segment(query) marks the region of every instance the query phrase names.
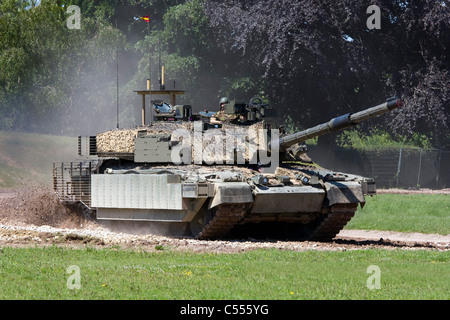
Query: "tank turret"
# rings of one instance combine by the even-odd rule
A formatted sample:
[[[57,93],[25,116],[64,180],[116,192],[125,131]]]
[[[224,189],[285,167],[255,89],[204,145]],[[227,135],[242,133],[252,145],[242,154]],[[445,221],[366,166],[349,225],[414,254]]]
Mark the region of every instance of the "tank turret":
[[[181,105],[174,108],[160,100],[153,105],[160,106],[162,112],[156,112],[151,126],[143,126],[131,129],[114,130],[99,134],[95,137],[79,137],[79,146],[94,145],[94,151],[83,148],[78,149],[84,151],[79,155],[91,155],[96,154],[100,157],[115,157],[140,163],[200,164],[204,163],[209,165],[224,164],[251,164],[264,163],[260,157],[261,151],[267,152],[273,159],[279,153],[277,160],[291,160],[295,149],[294,159],[306,151],[306,146],[297,145],[309,139],[335,131],[341,130],[400,107],[404,104],[401,99],[391,98],[379,105],[354,113],[350,113],[334,118],[327,122],[295,133],[279,137],[279,130],[276,119],[276,112],[263,102],[261,98],[255,97],[248,104],[243,101],[231,100],[217,113],[210,116],[192,114],[191,106]],[[178,118],[178,114],[186,115]],[[165,105],[169,111],[164,110]]]

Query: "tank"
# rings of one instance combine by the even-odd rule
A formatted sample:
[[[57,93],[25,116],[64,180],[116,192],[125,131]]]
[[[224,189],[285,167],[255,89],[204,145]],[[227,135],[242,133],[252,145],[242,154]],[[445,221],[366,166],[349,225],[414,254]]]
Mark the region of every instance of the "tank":
[[[70,163],[53,163],[53,189],[63,203],[80,202],[89,214],[99,221],[123,221],[165,223],[174,231],[173,235],[207,239],[230,237],[278,238],[302,240],[331,241],[365,202],[365,197],[376,194],[375,181],[371,178],[328,170],[318,166],[308,159],[304,142],[309,139],[335,131],[344,129],[402,106],[402,99],[392,98],[369,109],[336,117],[324,123],[293,134],[285,134],[277,122],[276,111],[256,96],[248,102],[237,100],[227,100],[218,112],[205,111],[193,113],[190,105],[176,105],[175,97],[185,92],[174,90],[144,90],[135,92],[142,96],[142,124],[136,128],[117,129],[91,136],[78,136],[78,153],[80,158]],[[170,101],[151,100],[150,117],[146,113],[146,96],[167,95]]]

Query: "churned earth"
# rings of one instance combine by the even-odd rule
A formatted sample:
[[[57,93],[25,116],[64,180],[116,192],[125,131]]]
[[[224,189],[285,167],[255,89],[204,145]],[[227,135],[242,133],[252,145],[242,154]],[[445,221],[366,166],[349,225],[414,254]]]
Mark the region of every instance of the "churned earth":
[[[263,248],[271,248],[300,251],[309,250],[347,250],[366,249],[375,247],[382,248],[427,249],[450,250],[450,235],[443,235],[381,231],[351,230],[342,230],[332,242],[305,242],[271,239],[251,239],[198,240],[191,238],[182,238],[170,236],[170,226],[166,224],[150,224],[140,223],[136,229],[136,224],[108,225],[103,225],[91,220],[86,219],[80,207],[62,205],[52,191],[46,188],[25,188],[21,189],[0,189],[0,246],[42,246],[57,245],[75,247],[89,246],[94,247],[118,247],[149,251],[160,250],[176,250],[196,252],[221,252],[228,253],[239,252]],[[419,193],[443,193],[450,194],[450,189],[436,191],[430,190],[411,191],[407,190],[391,190],[378,192]]]

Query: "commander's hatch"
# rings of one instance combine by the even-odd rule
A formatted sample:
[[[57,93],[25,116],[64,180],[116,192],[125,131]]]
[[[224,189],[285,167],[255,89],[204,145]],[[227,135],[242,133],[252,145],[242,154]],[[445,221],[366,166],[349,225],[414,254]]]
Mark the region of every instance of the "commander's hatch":
[[[169,97],[168,101],[171,106],[176,106],[176,99],[177,95],[182,95],[186,92],[182,90],[137,90],[139,91],[135,91],[139,95],[141,95],[142,99],[142,126],[146,126],[146,96],[149,96],[150,106],[150,119],[154,118],[153,117],[153,114],[152,97],[157,96],[164,96]]]
[[[161,98],[162,97],[168,97],[169,104],[174,107],[176,106],[176,96],[185,94],[185,90],[179,90],[175,89],[175,83],[173,89],[166,89],[164,82],[164,66],[162,69],[162,77],[159,90],[151,90],[151,86],[149,78],[147,80],[147,90],[140,90],[134,91],[139,95],[141,95],[142,99],[142,123],[141,121],[142,126],[146,126],[146,96],[149,96],[150,108],[150,119],[153,119],[153,105],[152,98],[155,97]],[[166,100],[168,99],[163,99]]]

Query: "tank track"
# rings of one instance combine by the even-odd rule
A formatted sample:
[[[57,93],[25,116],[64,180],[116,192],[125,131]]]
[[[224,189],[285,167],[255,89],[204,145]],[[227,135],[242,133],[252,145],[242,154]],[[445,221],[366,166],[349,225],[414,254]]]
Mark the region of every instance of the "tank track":
[[[206,225],[199,234],[194,237],[197,239],[216,239],[220,238],[224,236],[244,217],[245,211],[245,205],[241,204],[223,204],[218,206],[213,217]]]
[[[343,228],[347,223],[354,215],[357,209],[357,204],[336,204],[331,207],[331,212],[325,216],[318,226],[316,227],[311,236],[308,240],[313,241],[329,241],[333,239]]]
[[[354,215],[357,209],[357,204],[336,204],[331,207],[331,212],[324,216],[318,224],[304,240],[313,241],[331,241],[343,228]],[[245,216],[245,205],[239,204],[223,204],[218,206],[213,217],[206,225],[199,234],[194,237],[197,239],[218,239],[223,237]]]

